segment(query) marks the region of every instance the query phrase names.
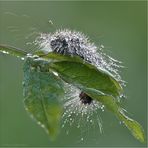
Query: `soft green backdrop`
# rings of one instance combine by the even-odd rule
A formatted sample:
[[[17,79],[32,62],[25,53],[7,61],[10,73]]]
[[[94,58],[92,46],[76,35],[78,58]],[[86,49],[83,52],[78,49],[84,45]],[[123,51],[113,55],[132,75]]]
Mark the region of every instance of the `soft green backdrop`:
[[[147,65],[146,61],[147,55],[147,47],[146,45],[147,41],[146,18],[147,20],[146,11],[146,2],[142,1],[124,2],[115,1],[78,2],[79,1],[71,2],[57,2],[48,1],[24,2],[4,2],[0,1],[0,42],[24,49],[35,49],[30,45],[26,45],[27,42],[31,42],[35,39],[36,35],[33,31],[46,32],[51,32],[60,28],[68,28],[78,30],[86,34],[98,45],[102,44],[106,47],[104,52],[106,52],[115,58],[122,61],[126,68],[122,70],[122,77],[128,82],[125,91],[127,98],[124,102],[126,108],[134,119],[141,123],[146,132],[147,129],[147,82]],[[22,83],[23,73],[22,71],[23,61],[14,57],[8,55],[0,54],[0,146],[65,146],[107,146],[105,147],[126,146],[146,146],[146,143],[142,144],[132,137],[126,128],[119,124],[119,121],[110,113],[106,111],[104,113],[100,113],[103,121],[104,134],[99,134],[99,130],[91,127],[90,130],[83,134],[87,129],[83,128],[81,132],[78,129],[67,127],[70,131],[68,137],[63,129],[56,142],[50,142],[46,133],[34,122],[30,118],[24,109],[22,91]],[[82,133],[84,137],[84,141],[80,140]],[[51,20],[54,24],[53,26],[47,21]]]

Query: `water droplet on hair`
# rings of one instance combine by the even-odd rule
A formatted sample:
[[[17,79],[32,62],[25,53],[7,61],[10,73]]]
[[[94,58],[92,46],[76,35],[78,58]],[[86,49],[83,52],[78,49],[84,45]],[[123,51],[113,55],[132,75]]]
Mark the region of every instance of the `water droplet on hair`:
[[[24,56],[23,58],[22,56],[21,60],[25,60]]]

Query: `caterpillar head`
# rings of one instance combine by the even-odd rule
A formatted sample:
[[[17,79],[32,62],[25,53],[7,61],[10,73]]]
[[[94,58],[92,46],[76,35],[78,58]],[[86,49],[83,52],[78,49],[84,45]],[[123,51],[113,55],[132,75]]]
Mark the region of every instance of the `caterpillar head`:
[[[93,100],[92,98],[85,93],[83,92],[81,92],[79,96],[81,103],[86,104],[91,104]]]

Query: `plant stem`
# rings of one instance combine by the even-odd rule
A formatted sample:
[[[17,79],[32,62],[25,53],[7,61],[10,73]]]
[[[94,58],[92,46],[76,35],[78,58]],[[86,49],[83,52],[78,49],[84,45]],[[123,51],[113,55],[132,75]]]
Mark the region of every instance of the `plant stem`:
[[[25,51],[12,46],[9,46],[4,44],[0,44],[0,52],[2,52],[8,54],[15,55],[13,56],[23,57],[27,55],[27,52]]]

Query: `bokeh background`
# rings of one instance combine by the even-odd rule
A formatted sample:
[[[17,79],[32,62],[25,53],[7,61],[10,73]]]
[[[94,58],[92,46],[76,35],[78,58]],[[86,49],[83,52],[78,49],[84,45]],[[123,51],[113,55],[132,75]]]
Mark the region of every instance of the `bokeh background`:
[[[127,87],[125,87],[125,93],[127,97],[123,102],[125,107],[128,111],[130,116],[139,122],[140,122],[146,133],[147,129],[147,65],[146,61],[147,55],[147,33],[146,26],[147,22],[146,9],[146,1],[100,1],[85,2],[71,1],[54,2],[50,1],[38,1],[34,2],[16,1],[11,2],[7,1],[0,1],[0,44],[7,44],[26,50],[31,50],[37,48],[31,44],[37,35],[37,32],[54,32],[56,29],[65,28],[73,29],[84,33],[89,36],[92,41],[97,45],[103,44],[105,47],[105,52],[124,63],[125,68],[121,70],[122,75],[124,80],[127,81]],[[63,128],[56,141],[52,142],[42,128],[41,128],[34,122],[32,120],[26,112],[23,105],[22,87],[23,71],[22,72],[23,63],[20,59],[0,53],[0,146],[19,146],[64,146],[80,146],[115,147],[133,147],[137,146],[142,147],[146,147],[147,144],[142,144],[137,141],[123,125],[120,125],[119,121],[110,113],[106,111],[100,114],[102,118],[104,133],[99,135],[99,129],[91,128],[84,136],[84,141],[80,140],[80,135],[87,129],[83,128],[79,131],[73,127],[66,127],[70,132],[68,136]]]

